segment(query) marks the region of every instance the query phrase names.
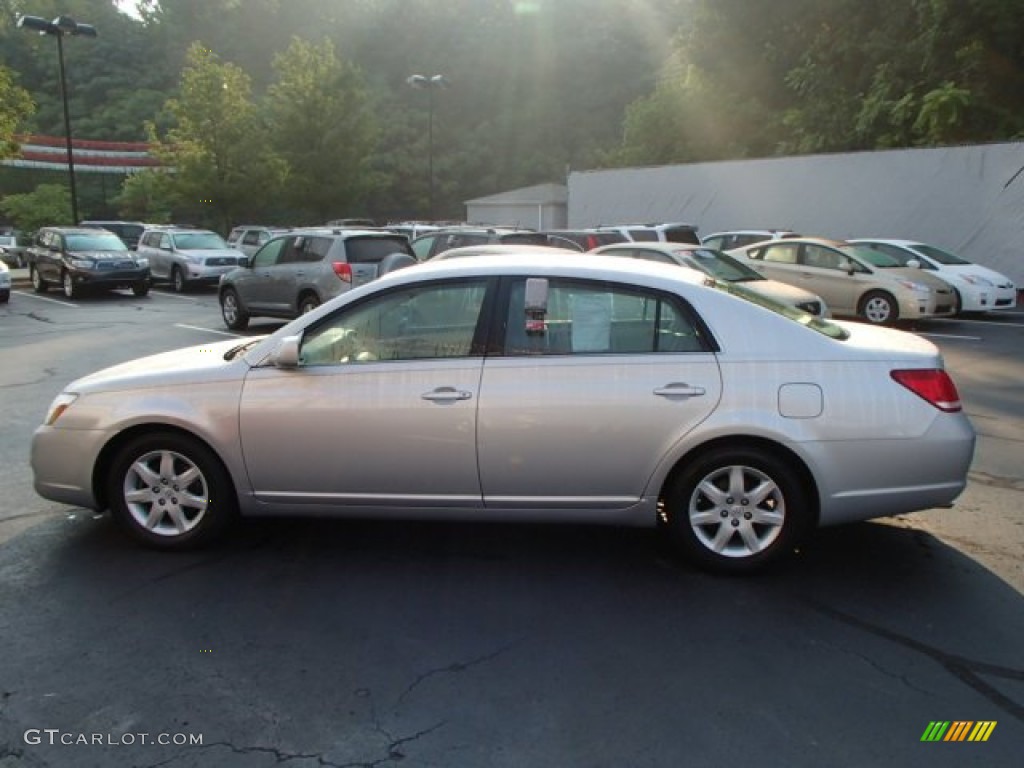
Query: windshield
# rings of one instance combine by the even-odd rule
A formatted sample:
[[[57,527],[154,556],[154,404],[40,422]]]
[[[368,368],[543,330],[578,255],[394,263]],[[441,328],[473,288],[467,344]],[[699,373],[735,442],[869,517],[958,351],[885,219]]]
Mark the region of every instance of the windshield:
[[[94,234],[78,234],[66,236],[66,247],[69,252],[98,251],[128,251],[127,246],[116,235],[109,233],[98,233]]]
[[[228,249],[227,243],[220,236],[215,233],[209,232],[197,232],[195,233],[187,233],[177,234],[173,236],[175,247],[179,250]]]
[[[676,252],[677,257],[686,265],[722,280],[733,282],[764,280],[764,277],[751,268],[724,253],[707,248],[693,250],[681,249]]]
[[[880,268],[890,268],[904,266],[895,259],[889,255],[866,246],[850,245],[840,246],[838,250],[856,259]]]
[[[914,250],[918,251],[932,260],[944,265],[965,265],[972,263],[956,255],[931,245],[921,244],[916,244],[912,246]]]
[[[844,340],[849,337],[849,332],[840,326],[828,320],[824,320],[791,305],[782,303],[755,292],[740,284],[710,278],[705,281],[705,285],[712,287],[756,304],[833,339]]]

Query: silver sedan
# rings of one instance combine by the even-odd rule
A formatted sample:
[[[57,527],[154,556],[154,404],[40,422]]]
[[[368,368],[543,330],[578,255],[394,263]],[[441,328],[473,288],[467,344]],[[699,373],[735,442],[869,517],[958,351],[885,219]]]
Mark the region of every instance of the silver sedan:
[[[514,521],[563,521],[663,527],[689,558],[718,571],[750,571],[790,551],[809,528],[950,505],[963,489],[976,438],[936,347],[920,337],[892,329],[822,320],[784,305],[743,299],[743,286],[715,282],[695,271],[613,257],[523,254],[438,261],[398,271],[334,299],[264,338],[190,348],[129,362],[74,381],[57,397],[34,437],[31,455],[36,490],[49,500],[110,511],[127,533],[156,548],[177,549],[211,543],[240,515],[321,515]]]

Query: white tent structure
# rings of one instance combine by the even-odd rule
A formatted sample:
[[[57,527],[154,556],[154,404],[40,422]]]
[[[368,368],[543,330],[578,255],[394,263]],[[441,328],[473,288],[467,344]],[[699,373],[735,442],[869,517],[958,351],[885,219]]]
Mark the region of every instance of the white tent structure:
[[[981,145],[771,158],[669,166],[574,172],[569,175],[569,227],[582,227],[625,222],[682,221],[697,224],[703,236],[719,230],[757,228],[793,229],[804,234],[838,238],[881,237],[914,239],[939,246],[1010,276],[1018,286],[1024,285],[1024,142]]]

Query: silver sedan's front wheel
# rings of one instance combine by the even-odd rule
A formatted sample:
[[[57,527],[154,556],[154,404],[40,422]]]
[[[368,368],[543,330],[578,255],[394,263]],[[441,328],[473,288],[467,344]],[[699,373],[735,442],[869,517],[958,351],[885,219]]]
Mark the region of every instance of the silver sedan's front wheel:
[[[114,460],[108,486],[109,503],[114,517],[130,535],[154,547],[165,549],[181,549],[200,545],[217,537],[235,516],[237,505],[231,483],[220,461],[206,446],[189,437],[173,433],[157,433],[137,438],[123,447]]]
[[[782,555],[794,545],[811,518],[806,491],[800,479],[788,465],[768,452],[755,449],[718,448],[702,457],[680,475],[668,497],[666,506],[672,533],[685,554],[701,566],[717,571],[736,572],[753,570]]]

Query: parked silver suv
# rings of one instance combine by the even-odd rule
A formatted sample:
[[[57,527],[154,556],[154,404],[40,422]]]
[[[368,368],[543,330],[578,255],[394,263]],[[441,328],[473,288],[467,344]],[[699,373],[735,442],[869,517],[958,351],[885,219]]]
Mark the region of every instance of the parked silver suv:
[[[221,277],[219,288],[219,298],[224,320],[229,329],[240,330],[246,328],[252,316],[264,316],[292,319],[311,310],[333,297],[395,269],[417,263],[406,235],[384,231],[316,228],[291,231],[273,238],[257,251],[247,266],[234,269]]]
[[[258,249],[276,235],[283,234],[291,230],[287,227],[270,227],[258,225],[239,225],[232,229],[227,239],[228,245],[242,252],[249,257],[253,256]]]
[[[203,284],[209,285],[216,284],[224,273],[245,262],[246,257],[237,250],[229,247],[220,235],[210,230],[166,226],[147,229],[140,238],[136,251],[148,259],[153,280],[169,281],[176,292],[182,292],[191,286]]]

